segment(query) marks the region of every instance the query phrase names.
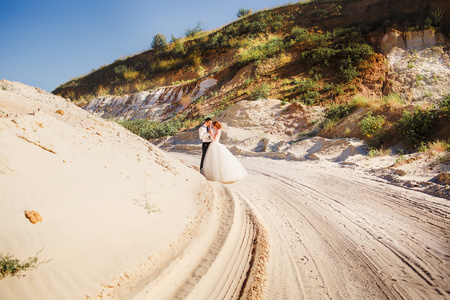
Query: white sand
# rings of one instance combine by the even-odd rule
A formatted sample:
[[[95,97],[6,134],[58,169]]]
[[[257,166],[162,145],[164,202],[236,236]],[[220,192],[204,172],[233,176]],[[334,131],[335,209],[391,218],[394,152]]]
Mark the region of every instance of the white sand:
[[[269,159],[261,157],[240,157],[240,160],[249,172],[248,178],[229,186],[232,194],[240,201],[249,205],[269,232],[270,258],[267,270],[267,288],[263,299],[447,299],[450,282],[449,254],[450,250],[450,203],[445,199],[394,186],[353,167],[343,167],[338,164],[323,160],[290,161]],[[199,156],[182,153],[171,153],[187,163],[196,164]]]
[[[40,261],[52,259],[34,270],[23,273],[24,277],[10,277],[0,280],[0,299],[95,299],[100,298],[129,299],[134,296],[138,299],[149,299],[149,293],[157,295],[151,299],[171,299],[180,293],[188,293],[186,282],[192,279],[193,272],[205,264],[207,256],[219,268],[209,275],[214,279],[226,273],[223,268],[230,265],[230,256],[234,255],[235,243],[242,243],[247,240],[247,249],[255,235],[250,231],[245,240],[238,234],[243,230],[257,226],[253,220],[249,220],[249,213],[239,205],[234,211],[228,204],[234,202],[226,195],[222,186],[208,183],[198,172],[169,157],[157,148],[114,123],[93,116],[63,99],[23,84],[2,80],[0,94],[0,252],[24,260],[43,249],[39,256]],[[231,276],[215,293],[220,295],[229,292],[232,285],[239,292],[245,278],[238,280]],[[236,256],[243,259],[236,264],[237,270],[230,270],[236,274],[247,274],[250,250]],[[24,210],[36,210],[43,218],[42,223],[32,224],[25,217]],[[215,260],[218,251],[210,254],[212,245],[230,243],[222,259]],[[231,227],[230,220],[239,216],[244,219],[235,221],[236,227]],[[216,287],[205,282],[202,286]]]

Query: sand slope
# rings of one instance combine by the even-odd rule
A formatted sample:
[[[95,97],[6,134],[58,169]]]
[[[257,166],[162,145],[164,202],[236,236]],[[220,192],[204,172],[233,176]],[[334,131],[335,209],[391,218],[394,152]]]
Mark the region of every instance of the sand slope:
[[[213,297],[237,298],[249,294],[257,285],[248,279],[250,262],[255,260],[254,242],[260,235],[259,226],[247,207],[237,204],[222,185],[207,182],[197,171],[168,156],[146,141],[130,133],[115,123],[95,117],[63,99],[40,90],[18,83],[1,80],[0,97],[0,252],[11,254],[21,260],[34,255],[41,249],[40,260],[51,260],[34,270],[23,273],[24,277],[10,277],[0,280],[0,299],[159,299],[188,298],[195,299]],[[41,223],[32,224],[24,215],[24,210],[36,210],[43,218]]]

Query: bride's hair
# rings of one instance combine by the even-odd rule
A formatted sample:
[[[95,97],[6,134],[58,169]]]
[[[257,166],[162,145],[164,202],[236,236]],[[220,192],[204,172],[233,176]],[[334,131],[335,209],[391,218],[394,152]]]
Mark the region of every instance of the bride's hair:
[[[221,129],[222,125],[219,123],[221,122],[215,121],[211,124],[214,126],[219,129]]]

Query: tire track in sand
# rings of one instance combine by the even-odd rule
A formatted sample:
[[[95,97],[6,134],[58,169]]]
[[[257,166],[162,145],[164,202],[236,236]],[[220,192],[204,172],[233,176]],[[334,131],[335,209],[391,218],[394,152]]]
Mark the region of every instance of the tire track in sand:
[[[248,204],[267,229],[270,243],[267,292],[263,299],[447,299],[450,294],[449,244],[450,232],[449,220],[450,206],[448,200],[391,185],[356,170],[341,167],[336,163],[303,161],[293,162],[260,158],[239,158],[249,172],[249,177],[228,187],[243,202]],[[176,153],[175,155],[196,165],[198,157]]]
[[[299,163],[275,162],[283,168],[272,165],[271,161],[265,160],[263,164],[251,159],[244,159],[245,165],[252,175],[248,180],[234,185],[261,214],[271,236],[271,243],[274,248],[273,267],[270,277],[269,298],[298,299],[320,299],[324,298],[351,299],[443,299],[448,296],[449,276],[448,264],[449,208],[446,200],[403,189],[351,174],[339,168],[323,172],[313,164],[306,162]],[[279,281],[296,283],[298,278],[288,279],[285,275],[300,274],[302,284],[295,288],[303,290],[297,294],[291,293],[292,287],[285,283],[280,286]],[[309,263],[296,263],[297,272],[285,268],[287,255]],[[291,253],[282,257],[276,254],[280,243],[283,250]]]

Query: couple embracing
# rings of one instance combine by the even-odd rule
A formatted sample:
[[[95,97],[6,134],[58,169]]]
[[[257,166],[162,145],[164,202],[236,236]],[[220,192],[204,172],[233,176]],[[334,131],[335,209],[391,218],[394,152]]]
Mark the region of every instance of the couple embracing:
[[[242,179],[247,176],[247,172],[242,165],[224,145],[219,143],[221,132],[221,124],[217,121],[212,122],[211,118],[206,118],[204,124],[199,129],[199,136],[202,141],[202,156],[201,160],[200,171],[208,180],[219,181],[223,183],[231,183]]]

